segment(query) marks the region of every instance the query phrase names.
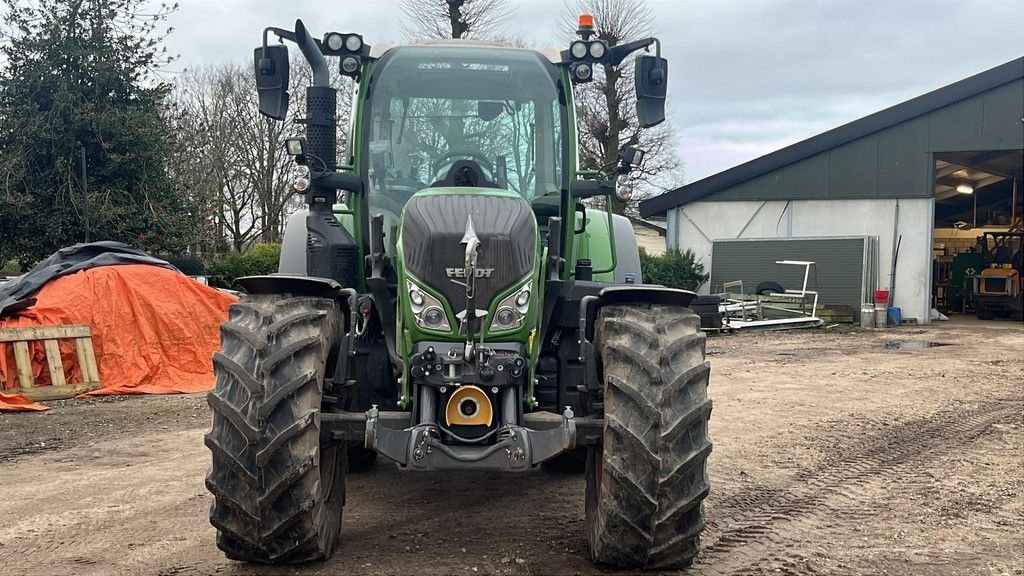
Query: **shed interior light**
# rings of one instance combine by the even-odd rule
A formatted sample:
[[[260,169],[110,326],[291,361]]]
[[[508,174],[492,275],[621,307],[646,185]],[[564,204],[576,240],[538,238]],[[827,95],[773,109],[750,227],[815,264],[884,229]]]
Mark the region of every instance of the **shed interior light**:
[[[956,192],[963,194],[971,194],[974,192],[974,188],[968,184],[960,184],[956,186]]]

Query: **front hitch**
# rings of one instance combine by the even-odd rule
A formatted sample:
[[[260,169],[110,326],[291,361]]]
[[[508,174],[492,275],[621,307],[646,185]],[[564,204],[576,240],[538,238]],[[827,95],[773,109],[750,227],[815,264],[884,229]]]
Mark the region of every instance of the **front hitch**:
[[[561,417],[561,422],[550,428],[537,430],[515,425],[509,425],[499,429],[497,442],[490,445],[450,445],[440,442],[440,433],[436,425],[423,424],[403,429],[389,428],[381,424],[381,414],[375,406],[366,413],[365,446],[380,453],[399,464],[400,468],[419,471],[436,470],[477,470],[514,472],[531,470],[543,462],[576,448],[576,423],[572,410],[567,407]]]

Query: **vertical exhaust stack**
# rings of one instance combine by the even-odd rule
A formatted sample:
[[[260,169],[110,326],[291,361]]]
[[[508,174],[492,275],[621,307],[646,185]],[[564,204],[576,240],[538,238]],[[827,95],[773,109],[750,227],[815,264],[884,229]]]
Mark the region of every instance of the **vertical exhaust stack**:
[[[295,40],[312,71],[313,81],[306,91],[306,137],[308,149],[308,160],[312,177],[305,199],[310,209],[307,219],[307,274],[316,277],[330,278],[347,287],[357,286],[359,254],[357,243],[350,233],[339,223],[333,212],[333,207],[337,200],[337,188],[329,176],[335,175],[337,147],[337,92],[330,84],[326,58],[301,21],[297,20],[295,26]]]

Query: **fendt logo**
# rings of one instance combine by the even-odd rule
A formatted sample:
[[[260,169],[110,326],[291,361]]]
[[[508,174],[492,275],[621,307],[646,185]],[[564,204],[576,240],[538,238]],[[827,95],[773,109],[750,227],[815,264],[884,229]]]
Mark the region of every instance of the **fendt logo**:
[[[465,268],[446,268],[446,273],[449,278],[466,278]],[[475,278],[490,278],[494,272],[494,268],[475,268]]]

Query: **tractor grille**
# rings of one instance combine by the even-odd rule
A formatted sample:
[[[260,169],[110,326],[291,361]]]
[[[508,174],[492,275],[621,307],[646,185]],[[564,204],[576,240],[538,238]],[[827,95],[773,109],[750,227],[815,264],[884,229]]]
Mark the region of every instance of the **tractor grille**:
[[[415,195],[407,204],[403,215],[402,244],[406,266],[409,272],[443,294],[456,313],[465,308],[465,288],[451,280],[466,281],[460,275],[464,267],[465,247],[461,242],[466,230],[467,218],[471,217],[480,245],[478,250],[477,308],[487,308],[497,293],[529,274],[533,269],[537,245],[536,223],[529,204],[519,197],[497,196],[483,193],[477,194]]]

